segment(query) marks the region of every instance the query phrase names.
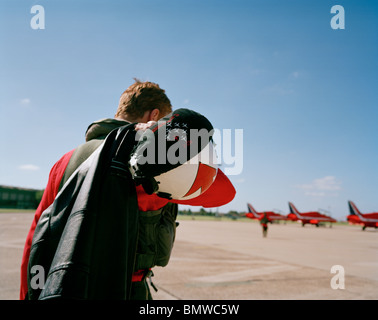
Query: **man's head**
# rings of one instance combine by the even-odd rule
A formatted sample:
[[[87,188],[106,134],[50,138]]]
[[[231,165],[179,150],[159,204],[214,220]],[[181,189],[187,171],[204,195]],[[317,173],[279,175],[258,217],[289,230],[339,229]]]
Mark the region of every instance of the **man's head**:
[[[135,78],[135,83],[125,90],[121,96],[115,118],[122,119],[131,122],[141,122],[156,121],[173,111],[172,110],[171,102],[165,94],[165,90],[161,89],[158,84],[146,81],[145,83]]]

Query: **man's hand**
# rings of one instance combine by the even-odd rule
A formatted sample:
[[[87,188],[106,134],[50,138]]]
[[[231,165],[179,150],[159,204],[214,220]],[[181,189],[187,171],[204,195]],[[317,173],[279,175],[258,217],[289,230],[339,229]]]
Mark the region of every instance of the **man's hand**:
[[[157,122],[155,121],[149,121],[146,123],[137,123],[135,126],[135,131],[141,130],[144,131],[152,126]]]

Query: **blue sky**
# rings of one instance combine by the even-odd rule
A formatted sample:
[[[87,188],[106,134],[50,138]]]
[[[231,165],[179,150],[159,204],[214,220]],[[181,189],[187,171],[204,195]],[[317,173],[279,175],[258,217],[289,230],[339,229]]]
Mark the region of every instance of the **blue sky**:
[[[0,5],[0,136],[0,184],[44,189],[51,166],[65,153],[83,142],[85,129],[93,121],[114,115],[120,95],[133,81],[133,77],[156,82],[165,90],[175,108],[186,107],[205,114],[217,129],[243,129],[243,169],[241,173],[230,177],[237,191],[235,199],[218,211],[245,210],[248,201],[259,211],[277,209],[288,213],[288,201],[292,201],[300,211],[328,210],[332,216],[343,220],[348,213],[347,201],[353,199],[362,212],[378,211],[378,105],[378,4],[374,1],[295,1],[149,0],[127,1],[4,1]],[[34,15],[29,11],[33,5],[42,5],[45,10],[45,30],[34,30],[29,23]],[[333,16],[329,11],[336,3],[345,9],[345,29],[332,29],[330,23]]]

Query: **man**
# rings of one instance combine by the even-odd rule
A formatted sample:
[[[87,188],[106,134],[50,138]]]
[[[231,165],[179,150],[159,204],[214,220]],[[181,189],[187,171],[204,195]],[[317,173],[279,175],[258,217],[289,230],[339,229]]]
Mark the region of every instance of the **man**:
[[[25,244],[21,267],[21,278],[20,299],[24,300],[27,296],[28,286],[27,280],[28,264],[33,236],[39,219],[41,215],[53,202],[59,191],[75,170],[99,147],[106,137],[112,130],[130,123],[146,123],[152,121],[156,121],[173,111],[170,101],[166,95],[164,90],[159,87],[159,85],[151,82],[142,82],[136,79],[134,84],[124,91],[120,98],[118,108],[116,113],[114,119],[105,119],[92,123],[88,128],[85,136],[86,142],[75,149],[65,154],[51,169],[47,186],[37,210],[29,232]],[[177,213],[177,204],[169,203],[164,199],[157,197],[149,196],[144,193],[142,187],[138,186],[137,189],[139,210],[144,216],[157,215],[155,211],[160,210],[160,214],[170,216],[170,220],[173,224]],[[143,250],[147,250],[142,244],[138,244],[138,249],[141,257],[136,263],[144,269],[137,269],[133,277],[132,298],[137,299],[145,299],[151,298],[148,286],[146,282],[147,277],[151,275],[150,266],[148,266],[148,262],[144,261]],[[135,130],[144,129],[148,126],[137,125]],[[175,232],[174,225],[172,232]]]
[[[265,211],[262,216],[260,218],[260,223],[262,227],[263,235],[263,237],[266,237],[267,236],[268,228],[268,223],[270,223],[271,222],[269,218],[268,219],[267,215]]]
[[[157,175],[161,178],[167,170],[171,170],[175,165],[162,166],[158,162],[156,167],[149,163],[139,167],[133,179],[129,170],[128,158],[136,143],[135,131],[151,128],[151,132],[159,135],[160,130],[174,132],[181,126],[190,132],[192,128],[212,130],[211,123],[202,115],[187,109],[177,109],[171,116],[172,107],[164,91],[155,83],[137,81],[121,95],[118,109],[114,119],[105,119],[91,123],[86,132],[86,143],[67,153],[54,165],[50,172],[48,183],[26,240],[21,268],[21,285],[20,298],[41,299],[59,298],[100,299],[152,299],[146,279],[151,278],[153,266],[166,266],[170,257],[176,233],[177,204],[210,207],[221,206],[231,201],[236,193],[232,184],[220,169],[207,169],[205,164],[197,163],[189,191],[199,191],[194,198],[184,199],[169,197],[167,192],[156,192],[147,186]],[[33,267],[41,267],[48,272],[45,286],[35,288]],[[192,141],[180,140],[177,143],[191,149]],[[169,183],[174,190],[181,181],[177,177]],[[137,141],[136,154],[140,145],[151,140],[142,139]],[[211,136],[206,137],[208,145],[213,145]],[[152,168],[156,169],[155,175],[146,173]],[[159,145],[155,150],[166,150]],[[106,159],[112,160],[108,171],[108,163]],[[169,141],[176,145],[176,140]]]

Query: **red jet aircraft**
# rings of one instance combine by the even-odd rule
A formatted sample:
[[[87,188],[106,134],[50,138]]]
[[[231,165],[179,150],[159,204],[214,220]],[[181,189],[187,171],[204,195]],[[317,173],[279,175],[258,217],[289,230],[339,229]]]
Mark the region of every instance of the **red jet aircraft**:
[[[338,221],[336,220],[331,217],[324,214],[322,214],[318,212],[307,212],[303,213],[299,212],[293,204],[293,203],[289,202],[289,206],[290,212],[287,216],[288,219],[294,221],[300,221],[304,227],[306,223],[307,224],[312,224],[317,226],[318,227],[320,222],[328,222],[333,223]]]
[[[265,212],[258,212],[254,209],[250,203],[247,203],[248,213],[246,213],[246,217],[250,218],[251,219],[256,219],[260,220],[263,217],[264,213]],[[268,219],[271,221],[278,220],[288,220],[288,218],[286,216],[276,213],[272,211],[265,211],[266,214]]]
[[[363,214],[359,211],[355,204],[351,201],[348,201],[348,202],[350,213],[347,217],[348,222],[352,224],[357,224],[362,225],[362,230],[366,230],[366,227],[371,227],[378,228],[378,212],[369,213]]]

